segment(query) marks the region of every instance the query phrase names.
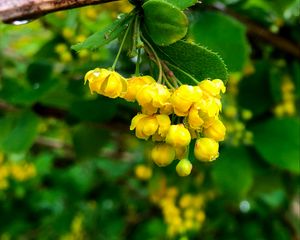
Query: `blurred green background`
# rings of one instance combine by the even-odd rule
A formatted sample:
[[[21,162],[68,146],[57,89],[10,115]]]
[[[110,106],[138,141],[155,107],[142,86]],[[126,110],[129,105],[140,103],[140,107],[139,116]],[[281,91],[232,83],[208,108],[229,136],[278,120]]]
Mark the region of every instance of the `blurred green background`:
[[[226,93],[223,97],[223,119],[227,128],[227,137],[221,146],[219,159],[209,164],[193,161],[193,172],[189,177],[181,178],[174,172],[175,163],[165,168],[159,168],[150,161],[148,152],[151,144],[137,139],[129,130],[130,120],[138,110],[138,106],[119,99],[114,101],[89,92],[88,87],[83,85],[83,76],[87,71],[96,67],[110,67],[117,52],[119,44],[115,41],[105,48],[92,52],[84,50],[78,53],[70,50],[71,45],[80,42],[115,19],[119,13],[130,11],[131,6],[125,1],[54,13],[24,25],[10,25],[0,24],[0,240],[19,239],[55,239],[70,240],[93,239],[140,239],[267,240],[297,240],[300,235],[300,127],[299,123],[300,66],[299,56],[300,30],[300,0],[230,0],[216,1],[210,0],[194,6],[187,13],[191,23],[188,38],[218,53],[224,59],[230,74]],[[123,53],[117,69],[126,77],[134,72],[134,62]],[[291,51],[286,49],[286,40],[296,49]],[[143,64],[141,70],[147,72],[147,64]]]

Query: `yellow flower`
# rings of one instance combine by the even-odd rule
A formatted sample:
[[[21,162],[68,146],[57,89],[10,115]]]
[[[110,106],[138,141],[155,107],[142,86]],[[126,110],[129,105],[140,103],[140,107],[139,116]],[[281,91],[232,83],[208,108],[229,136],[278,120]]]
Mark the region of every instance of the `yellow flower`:
[[[102,83],[103,83],[104,79],[108,77],[111,72],[111,71],[108,70],[103,68],[96,68],[96,69],[88,71],[85,75],[84,79],[84,83],[89,82],[89,86],[91,93],[95,92],[98,93],[100,92],[100,88]]]
[[[121,75],[116,72],[112,71],[109,76],[105,78],[101,85],[99,93],[105,96],[112,98],[114,98],[122,96],[126,93],[127,89],[127,81]]]
[[[135,174],[138,179],[143,180],[147,180],[151,178],[152,174],[152,169],[149,167],[145,165],[141,164],[140,164],[136,166],[135,170]]]
[[[62,43],[56,45],[54,50],[55,50],[56,53],[61,54],[67,51],[68,49],[67,45]]]
[[[9,169],[6,165],[2,165],[0,168],[0,179],[4,179],[9,176]]]
[[[75,33],[73,29],[69,27],[65,27],[64,29],[63,27],[62,33],[63,37],[67,39],[69,39],[73,38]]]
[[[204,120],[199,116],[199,112],[196,106],[193,106],[190,110],[188,116],[188,121],[189,125],[192,129],[199,130],[202,126],[204,124]]]
[[[157,135],[163,138],[167,135],[169,129],[171,124],[170,118],[166,115],[158,114],[154,115],[138,114],[132,119],[130,130],[134,130],[135,129],[136,136],[139,138],[144,139],[148,139],[150,136]]]
[[[175,148],[179,147],[183,147],[187,146],[190,142],[191,140],[191,136],[189,131],[185,128],[183,124],[179,124],[175,125],[171,125],[167,134],[166,138],[166,142],[175,147]]]
[[[139,104],[143,108],[143,112],[147,114],[151,114],[156,113],[157,109],[160,108],[164,107],[169,101],[170,97],[170,92],[167,87],[161,84],[155,82],[155,83],[146,85],[139,90],[136,95],[136,99]]]
[[[283,107],[285,111],[285,112],[288,116],[292,116],[296,114],[296,107],[294,102],[292,101],[286,101],[283,103]]]
[[[219,144],[214,139],[208,138],[199,138],[201,139],[197,139],[196,144],[195,142],[194,154],[196,158],[197,159],[201,161],[212,161],[216,159],[219,155],[219,151],[218,153],[219,148]]]
[[[187,85],[181,85],[180,87],[175,90],[171,97],[171,104],[173,105],[174,111],[177,116],[187,116],[190,108],[191,108],[192,104],[200,100],[202,96],[202,92],[200,88],[198,87],[191,86]]]
[[[219,119],[215,119],[213,123],[208,128],[204,128],[203,132],[205,137],[211,138],[217,141],[223,141],[225,137],[226,129],[224,125]]]
[[[206,217],[204,211],[200,210],[197,214],[196,212],[196,220],[200,222],[204,222],[204,221]]]
[[[89,87],[91,91],[91,93],[95,92],[102,95],[112,98],[116,98],[117,97],[122,96],[126,93],[127,89],[127,81],[121,75],[114,71],[110,71],[106,69],[104,69],[96,68],[96,69],[88,71],[85,76],[84,80],[89,82]]]
[[[218,88],[220,92],[224,93],[226,92],[226,88],[223,81],[219,79],[216,79],[212,80],[212,81],[216,87],[217,88]]]
[[[195,107],[203,113],[201,116],[203,118],[208,118],[212,117],[217,116],[222,108],[222,105],[220,99],[213,97],[212,97],[208,95],[195,104]]]
[[[7,179],[0,179],[0,190],[4,190],[8,188],[9,186],[9,181],[8,183]]]
[[[190,161],[187,159],[183,159],[181,160],[180,160],[176,167],[176,171],[178,175],[182,177],[190,175],[192,169],[192,165]]]
[[[158,166],[163,167],[169,165],[175,158],[175,150],[171,145],[164,143],[160,144],[158,144],[152,149],[151,153],[151,157],[152,159]]]
[[[150,76],[142,76],[138,77],[133,77],[127,80],[128,86],[126,94],[122,97],[128,101],[135,101],[136,99],[136,95],[138,91],[139,90],[144,86],[150,84],[155,83],[155,80]]]
[[[201,81],[198,85],[204,92],[213,97],[218,97],[220,93],[220,92],[225,93],[226,89],[224,85],[223,81],[219,80],[220,79],[216,79],[214,80],[205,80]]]
[[[169,115],[173,113],[173,107],[171,103],[167,102],[164,106],[160,108],[160,113],[163,114]]]
[[[188,194],[184,194],[180,199],[179,204],[181,208],[187,208],[192,205],[193,201],[192,195]]]
[[[228,107],[227,105],[224,111],[225,116],[229,118],[236,118],[237,114],[238,114],[238,110],[236,106],[232,105],[229,105]]]
[[[32,164],[27,163],[23,164],[13,164],[10,166],[10,170],[12,177],[18,181],[24,181],[35,176],[36,174],[36,170],[34,165]]]

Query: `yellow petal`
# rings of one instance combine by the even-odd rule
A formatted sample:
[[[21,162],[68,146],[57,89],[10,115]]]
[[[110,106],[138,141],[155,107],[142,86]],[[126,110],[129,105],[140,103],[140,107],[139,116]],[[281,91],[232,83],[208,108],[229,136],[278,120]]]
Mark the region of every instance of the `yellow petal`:
[[[167,133],[170,127],[171,123],[170,119],[168,115],[160,114],[161,115],[156,115],[156,119],[157,119],[159,125],[158,134],[160,134],[162,136],[166,136]]]
[[[144,118],[148,116],[144,114],[137,114],[132,120],[131,122],[130,129],[131,130],[135,129],[139,121]]]

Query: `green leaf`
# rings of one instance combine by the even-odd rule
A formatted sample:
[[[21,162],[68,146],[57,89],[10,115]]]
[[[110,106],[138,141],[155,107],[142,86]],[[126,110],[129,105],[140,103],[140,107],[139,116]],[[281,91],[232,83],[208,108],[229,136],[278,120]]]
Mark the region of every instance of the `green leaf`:
[[[28,81],[32,84],[39,84],[47,81],[51,78],[53,67],[51,64],[44,60],[38,60],[33,62],[28,66],[27,71],[27,77]]]
[[[264,61],[257,61],[255,65],[255,73],[242,79],[242,80],[239,84],[239,92],[238,99],[241,106],[243,108],[251,110],[254,116],[261,115],[267,111],[271,108],[273,104],[272,97],[270,89],[270,84],[268,79],[270,74],[269,73],[270,67],[268,62]]]
[[[284,201],[286,197],[285,192],[281,189],[277,189],[277,190],[270,192],[265,192],[263,193],[259,196],[261,200],[262,200],[268,205],[273,208],[278,208]]]
[[[166,226],[164,223],[162,218],[155,217],[150,219],[149,220],[141,223],[139,227],[134,233],[132,239],[135,240],[141,239],[141,236],[146,239],[152,240],[157,239],[165,239],[164,234],[165,231],[166,233]]]
[[[294,118],[288,118],[276,119],[274,118],[257,124],[251,129],[254,134],[254,145],[259,154],[269,163],[276,166],[281,169],[289,171],[293,173],[300,173],[299,158],[300,160],[300,138],[299,140],[300,125],[299,120]]]
[[[14,94],[16,95],[11,96],[11,97],[10,101],[14,104],[29,106],[35,103],[40,100],[50,92],[54,89],[56,88],[59,83],[56,79],[48,79],[40,83],[36,82],[32,87],[24,89],[21,91]]]
[[[3,145],[2,145],[5,140],[10,133],[12,128],[13,128],[13,122],[15,119],[11,116],[8,115],[0,119],[0,149],[1,149]]]
[[[292,67],[291,71],[292,70],[293,77],[292,79],[294,80],[295,86],[296,90],[295,88],[295,93],[299,100],[300,98],[300,62],[298,61],[294,61],[291,66]]]
[[[163,46],[169,45],[181,39],[186,35],[188,28],[188,20],[186,16],[180,9],[169,3],[158,0],[149,0],[142,6],[144,10],[144,22],[150,36],[155,44]]]
[[[213,12],[202,12],[195,15],[195,19],[191,27],[191,33],[192,37],[195,42],[207,47],[212,50],[220,54],[227,66],[229,71],[232,72],[242,71],[246,64],[249,59],[250,49],[247,39],[246,34],[246,27],[236,20],[229,16],[225,15],[221,13]]]
[[[92,186],[93,180],[93,173],[92,169],[87,165],[89,164],[77,164],[64,171],[64,174],[62,175],[62,179],[60,179],[59,184],[64,185],[72,195],[79,194],[84,194],[88,192]]]
[[[182,10],[186,9],[187,8],[192,6],[198,2],[198,0],[166,0],[164,1],[168,2],[173,5],[177,7]]]
[[[96,156],[100,153],[100,148],[105,144],[109,136],[109,135],[108,131],[104,129],[98,128],[97,127],[85,124],[80,124],[75,127],[73,131],[73,142],[75,151],[78,157],[82,157],[83,158],[91,156]]]
[[[272,97],[275,103],[278,103],[282,101],[282,94],[281,87],[284,73],[281,68],[280,70],[277,66],[270,69],[270,74],[269,78],[270,90]]]
[[[216,160],[212,173],[213,179],[221,192],[231,197],[244,197],[251,187],[253,182],[253,173],[251,163],[252,159],[248,152],[246,148],[242,147],[236,148],[228,148],[230,147],[222,149],[219,159]]]
[[[53,155],[52,155],[48,153],[43,153],[38,156],[37,157],[34,162],[35,164],[36,169],[39,177],[43,177],[44,175],[51,174],[52,166],[54,158]]]
[[[106,122],[110,120],[116,115],[117,111],[117,105],[109,99],[107,98],[102,97],[95,100],[81,101],[77,101],[73,102],[69,110],[71,116],[75,117],[81,120],[99,122]],[[101,110],[105,109],[105,114]]]
[[[187,75],[190,75],[198,81],[201,81],[208,78],[215,79],[220,79],[226,82],[227,78],[227,70],[225,65],[222,59],[215,53],[201,46],[183,41],[179,41],[171,45],[164,47],[160,47],[156,46],[160,58],[170,63],[169,67],[175,74],[178,79],[182,82],[186,84],[191,84],[195,85],[195,82]]]
[[[27,151],[32,145],[33,144],[38,133],[39,118],[34,114],[31,112],[23,112],[19,117],[16,123],[16,124],[10,133],[7,137],[3,142],[3,149],[5,152],[14,153],[21,153]]]
[[[133,15],[127,14],[123,14],[116,20],[103,30],[97,32],[92,35],[85,40],[84,42],[73,45],[71,48],[76,51],[79,51],[83,49],[87,49],[94,50],[103,46],[107,44],[118,37],[128,26],[128,24],[131,20]]]
[[[96,167],[101,170],[103,171],[104,175],[112,179],[115,179],[121,177],[125,175],[131,167],[131,165],[127,163],[121,162],[117,160],[105,158],[103,158],[96,160],[97,159],[93,160],[96,161]]]

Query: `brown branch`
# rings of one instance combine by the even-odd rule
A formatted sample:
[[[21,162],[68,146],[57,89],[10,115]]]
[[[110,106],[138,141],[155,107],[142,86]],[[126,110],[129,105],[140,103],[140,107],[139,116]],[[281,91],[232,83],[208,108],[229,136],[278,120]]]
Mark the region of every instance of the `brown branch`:
[[[19,110],[14,106],[9,104],[5,101],[1,99],[0,100],[0,110],[2,110],[8,112],[15,112]]]
[[[49,13],[61,10],[68,9],[76,8],[88,5],[92,5],[104,3],[108,2],[117,1],[115,0],[2,0],[0,3],[0,21],[7,23],[11,23],[15,21],[28,20],[35,19]]]
[[[278,49],[300,59],[300,44],[297,44],[279,35],[275,34],[270,31],[259,25],[255,22],[244,16],[242,16],[235,12],[225,7],[225,6],[221,4],[217,4],[212,6],[213,9],[216,10],[223,12],[235,18],[241,22],[246,26],[248,34],[254,37],[257,37],[264,41],[269,43]]]

